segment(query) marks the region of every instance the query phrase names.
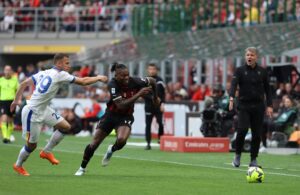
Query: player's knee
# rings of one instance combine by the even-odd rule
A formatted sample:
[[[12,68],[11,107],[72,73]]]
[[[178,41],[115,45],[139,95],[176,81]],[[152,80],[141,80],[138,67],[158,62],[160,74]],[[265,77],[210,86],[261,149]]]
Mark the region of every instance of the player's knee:
[[[71,125],[68,123],[67,122],[65,129],[66,131],[70,131],[71,129]]]
[[[71,125],[69,123],[65,123],[64,125],[59,128],[59,130],[63,133],[68,133],[71,129]]]
[[[125,146],[126,145],[126,141],[128,141],[124,138],[118,138],[117,141],[119,148],[121,147],[121,148]]]

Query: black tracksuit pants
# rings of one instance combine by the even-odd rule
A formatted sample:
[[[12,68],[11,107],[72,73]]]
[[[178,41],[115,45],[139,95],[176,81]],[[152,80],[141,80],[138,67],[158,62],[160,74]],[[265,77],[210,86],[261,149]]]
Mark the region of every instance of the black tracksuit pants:
[[[147,112],[147,110],[145,114],[146,124],[146,134],[145,132],[147,144],[150,145],[151,141],[151,125],[153,117],[155,116],[158,124],[159,125],[158,134],[159,138],[164,134],[163,119],[163,113],[161,112]]]
[[[245,137],[248,131],[248,129],[250,126],[252,135],[251,148],[250,153],[251,151],[251,160],[256,159],[259,150],[261,138],[261,134],[263,126],[264,115],[265,107],[263,102],[249,102],[245,103],[243,102],[238,104],[238,125],[236,143],[236,154],[241,154],[243,148]]]

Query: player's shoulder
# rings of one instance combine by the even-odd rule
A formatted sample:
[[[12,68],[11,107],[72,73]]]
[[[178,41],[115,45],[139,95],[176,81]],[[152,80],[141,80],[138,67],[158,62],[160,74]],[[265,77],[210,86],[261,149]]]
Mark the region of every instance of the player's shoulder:
[[[12,77],[12,82],[16,82],[14,83],[18,82],[18,78],[15,76]]]
[[[62,76],[66,76],[71,75],[69,72],[62,70],[63,71],[59,71],[59,75]]]
[[[116,81],[113,77],[108,83],[107,85],[110,87],[116,87],[117,85]]]
[[[267,71],[267,68],[263,67],[259,65],[258,64],[258,68],[257,66],[258,70],[263,71]]]
[[[164,80],[159,76],[156,76],[155,78],[157,82],[162,81]]]
[[[147,77],[138,77],[132,76],[134,77],[129,77],[129,82],[134,82],[135,83],[143,81],[145,81],[143,82],[147,81]]]

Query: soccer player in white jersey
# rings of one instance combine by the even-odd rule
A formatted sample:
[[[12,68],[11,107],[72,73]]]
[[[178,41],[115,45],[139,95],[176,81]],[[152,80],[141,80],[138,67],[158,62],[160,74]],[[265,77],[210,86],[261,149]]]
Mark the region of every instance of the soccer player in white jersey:
[[[22,165],[37,146],[42,124],[53,126],[55,130],[48,143],[40,153],[40,157],[47,160],[53,164],[58,164],[59,162],[50,151],[64,138],[64,134],[70,130],[70,124],[62,117],[51,108],[48,105],[57,92],[62,83],[74,83],[80,85],[87,85],[95,83],[99,81],[102,82],[107,82],[107,77],[99,75],[94,77],[87,77],[81,78],[68,74],[69,69],[70,71],[69,55],[59,53],[54,56],[54,67],[51,69],[39,72],[21,83],[17,92],[14,100],[11,105],[10,110],[15,110],[16,106],[21,104],[22,95],[25,88],[30,85],[35,85],[35,89],[27,105],[22,109],[22,123],[23,137],[28,141],[22,149],[21,149],[17,160],[13,167],[16,172],[25,176],[29,176],[29,173],[24,169]]]

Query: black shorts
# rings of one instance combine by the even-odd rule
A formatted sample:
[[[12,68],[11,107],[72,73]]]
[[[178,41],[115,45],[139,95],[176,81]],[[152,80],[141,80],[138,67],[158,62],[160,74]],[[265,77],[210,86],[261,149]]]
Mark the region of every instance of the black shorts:
[[[99,123],[98,121],[97,129],[101,129],[102,130],[108,134],[110,134],[113,129],[117,129],[120,126],[128,126],[131,130],[131,125],[133,124],[134,120],[134,119],[133,115],[123,115],[112,113],[105,113],[100,119]]]
[[[10,117],[12,117],[14,113],[10,112],[10,106],[13,101],[11,100],[1,100],[0,103],[0,114],[3,115],[5,114],[9,116]]]

